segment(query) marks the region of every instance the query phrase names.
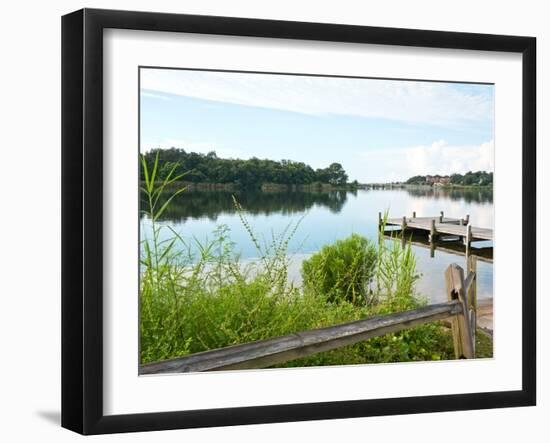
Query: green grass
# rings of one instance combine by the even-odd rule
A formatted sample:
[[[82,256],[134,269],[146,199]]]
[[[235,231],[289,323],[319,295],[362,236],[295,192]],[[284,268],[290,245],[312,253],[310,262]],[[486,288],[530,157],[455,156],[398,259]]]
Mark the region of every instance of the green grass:
[[[414,285],[419,276],[410,243],[403,248],[400,242],[382,240],[373,246],[366,238],[355,235],[315,254],[304,267],[304,288],[297,288],[288,279],[288,245],[302,220],[288,226],[283,232],[268,239],[260,239],[249,223],[240,204],[235,200],[235,207],[260,259],[248,266],[240,262],[228,227],[220,226],[209,241],[186,240],[178,233],[157,221],[174,197],[185,190],[172,185],[182,178],[174,174],[175,166],[162,182],[156,179],[158,156],[151,169],[143,162],[145,182],[142,190],[145,197],[142,207],[151,224],[150,236],[141,240],[140,319],[140,363],[146,363],[336,324],[375,315],[417,308],[426,302],[414,295]],[[281,366],[312,366],[447,359],[453,358],[451,333],[439,323],[432,323],[286,363]],[[315,283],[315,278],[325,275],[321,285]],[[334,269],[338,262],[338,272],[328,272]]]
[[[493,358],[493,342],[492,337],[478,327],[476,335],[476,358]]]

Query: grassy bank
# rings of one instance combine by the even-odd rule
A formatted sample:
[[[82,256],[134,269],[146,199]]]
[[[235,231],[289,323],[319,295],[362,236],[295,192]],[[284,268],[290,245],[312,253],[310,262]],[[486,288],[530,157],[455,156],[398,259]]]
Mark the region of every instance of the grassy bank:
[[[170,205],[174,197],[186,189],[173,187],[184,177],[175,175],[173,169],[162,182],[156,179],[157,163],[150,171],[144,164],[143,210],[151,221],[151,235],[142,241],[140,292],[140,362],[145,363],[326,326],[376,315],[416,308],[425,303],[413,290],[418,277],[415,258],[410,245],[402,248],[400,242],[381,242],[374,244],[364,237],[355,235],[327,246],[303,263],[303,287],[295,287],[288,277],[288,243],[304,221],[298,220],[279,234],[266,239],[258,238],[238,202],[234,201],[235,207],[257,251],[258,261],[245,265],[240,261],[228,227],[220,226],[206,243],[185,239],[169,227],[158,223],[158,219]],[[285,366],[335,365],[359,363],[452,359],[452,342],[449,330],[440,323],[432,323],[332,351],[289,362]]]

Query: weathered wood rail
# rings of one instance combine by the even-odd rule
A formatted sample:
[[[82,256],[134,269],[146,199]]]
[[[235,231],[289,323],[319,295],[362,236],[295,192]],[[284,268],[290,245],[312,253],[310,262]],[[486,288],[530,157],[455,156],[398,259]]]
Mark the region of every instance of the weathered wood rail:
[[[295,333],[289,335],[221,348],[163,361],[141,365],[139,369],[140,375],[242,369],[263,368],[283,363],[313,354],[326,351],[353,344],[390,333],[394,333],[419,325],[450,318],[456,358],[473,358],[475,354],[475,269],[469,272],[468,277],[464,280],[464,271],[457,264],[451,264],[445,274],[447,284],[448,302],[430,305],[413,310],[372,317],[318,329]]]

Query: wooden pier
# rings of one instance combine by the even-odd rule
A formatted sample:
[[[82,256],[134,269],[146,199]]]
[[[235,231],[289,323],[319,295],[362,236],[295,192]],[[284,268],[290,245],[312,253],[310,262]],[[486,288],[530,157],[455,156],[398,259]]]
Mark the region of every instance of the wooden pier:
[[[429,236],[435,238],[442,235],[459,237],[469,243],[475,241],[493,241],[493,230],[489,228],[474,227],[470,224],[469,215],[462,219],[445,217],[442,211],[439,216],[418,217],[413,212],[412,217],[390,218],[386,219],[386,226],[398,226],[406,230],[416,230],[428,232]],[[380,212],[379,217],[380,223],[382,223],[382,215]]]

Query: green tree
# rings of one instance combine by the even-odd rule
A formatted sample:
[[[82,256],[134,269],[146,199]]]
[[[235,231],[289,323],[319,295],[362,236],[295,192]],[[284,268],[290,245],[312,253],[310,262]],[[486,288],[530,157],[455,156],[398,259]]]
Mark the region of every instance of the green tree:
[[[426,176],[417,175],[410,178],[405,182],[408,184],[425,184],[426,182]]]
[[[158,156],[159,165],[163,165],[158,172],[157,177],[160,181],[166,177],[171,165],[178,165],[175,172],[179,174],[187,171],[186,180],[197,183],[233,183],[248,188],[259,188],[265,183],[271,183],[285,185],[310,185],[316,183],[328,183],[334,185],[347,185],[348,176],[340,163],[333,163],[328,167],[315,170],[307,164],[286,159],[279,161],[258,158],[254,157],[250,159],[223,159],[217,156],[216,151],[211,151],[206,154],[185,151],[185,149],[171,148],[165,150],[153,149],[143,155],[147,168],[152,168],[156,157]],[[143,173],[141,179],[144,180]]]
[[[329,183],[336,185],[343,185],[347,183],[348,177],[344,169],[340,163],[333,163],[328,167],[329,173]]]
[[[450,175],[450,183],[453,184],[458,185],[462,184],[463,180],[463,178],[462,174],[456,173]]]

